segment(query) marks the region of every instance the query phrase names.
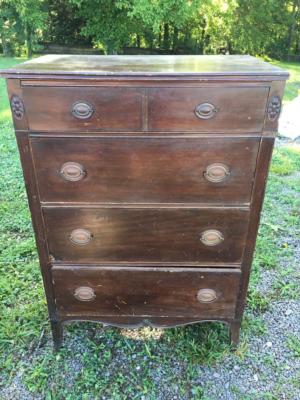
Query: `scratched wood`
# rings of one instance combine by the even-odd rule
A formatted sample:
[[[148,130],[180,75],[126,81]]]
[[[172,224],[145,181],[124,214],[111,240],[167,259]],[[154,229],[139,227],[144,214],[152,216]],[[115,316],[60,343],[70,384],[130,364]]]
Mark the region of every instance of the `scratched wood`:
[[[91,320],[122,327],[155,326],[166,327],[198,322],[218,320],[229,324],[232,345],[237,345],[248,285],[260,214],[287,73],[279,68],[249,56],[91,56],[48,55],[20,64],[14,68],[0,71],[0,75],[6,77],[9,96],[36,238],[55,348],[62,344],[64,321]]]

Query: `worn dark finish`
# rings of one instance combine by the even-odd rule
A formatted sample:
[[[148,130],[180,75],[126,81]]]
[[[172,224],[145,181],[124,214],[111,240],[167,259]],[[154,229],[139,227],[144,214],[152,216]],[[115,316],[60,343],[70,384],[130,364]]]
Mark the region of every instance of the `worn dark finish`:
[[[234,317],[238,287],[241,272],[237,270],[226,270],[222,269],[214,271],[208,269],[142,268],[95,267],[54,266],[52,272],[58,312],[62,316],[90,315],[97,316],[133,316],[138,315],[145,318],[155,316],[167,315],[171,317],[221,318],[226,319]],[[207,302],[199,301],[198,294],[200,289],[210,289],[216,291],[216,297],[213,301]],[[78,291],[79,287],[85,287],[85,297],[90,287],[90,298],[82,300],[78,298]]]
[[[268,87],[235,87],[229,86],[227,87],[180,88],[154,88],[149,89],[149,130],[157,132],[166,130],[170,131],[189,132],[262,132],[264,116],[268,93]],[[199,118],[199,109],[203,102],[210,103],[215,108],[205,113],[211,118]]]
[[[31,143],[40,195],[43,202],[69,202],[132,203],[192,203],[231,204],[249,204],[256,165],[260,137],[240,138],[228,137],[226,141],[221,137],[204,138],[134,137],[130,137],[98,137],[84,139],[57,137],[31,137]],[[65,175],[73,175],[74,179],[78,176],[78,181],[68,182],[62,174],[66,162],[79,163],[72,173],[69,163],[69,174],[65,170]],[[216,179],[223,173],[216,168],[212,172],[212,164],[220,162],[229,170],[224,179]]]
[[[50,254],[55,260],[69,262],[155,262],[189,262],[196,263],[197,261],[219,263],[240,263],[246,239],[249,217],[249,211],[245,209],[174,208],[100,208],[44,207],[43,211]],[[90,233],[91,239],[76,246],[75,240],[70,240],[70,235],[77,229],[83,229]],[[224,239],[218,244],[212,245],[202,238],[208,229],[218,230]]]
[[[165,327],[215,320],[228,324],[232,345],[237,346],[267,176],[287,73],[278,68],[248,56],[63,56],[41,57],[2,72],[6,78],[13,117],[39,254],[55,347],[59,349],[63,338],[63,323],[74,320],[91,320],[122,327],[156,326]]]
[[[151,78],[158,76],[163,77],[170,76],[174,76],[177,80],[190,75],[196,76],[199,80],[203,76],[213,78],[216,76],[223,76],[228,79],[230,77],[241,76],[253,78],[257,77],[267,77],[273,79],[279,78],[281,80],[287,77],[288,73],[280,68],[262,61],[256,58],[249,56],[232,55],[228,56],[213,56],[209,55],[205,56],[184,55],[170,56],[121,56],[59,55],[47,55],[18,65],[17,67],[2,71],[3,76],[23,77],[30,75],[39,78],[50,75],[59,77],[68,75],[81,78],[93,76],[101,77],[120,76],[131,76],[135,79],[140,76],[148,76]]]
[[[125,88],[113,87],[109,88],[103,87],[99,88],[53,87],[25,87],[23,90],[23,99],[26,104],[26,110],[29,126],[32,131],[62,131],[66,130],[77,131],[139,131],[142,127],[142,101],[143,89],[137,88]],[[83,103],[90,105],[91,109],[83,111]],[[77,107],[79,102],[82,108]],[[85,118],[81,117],[85,114]]]

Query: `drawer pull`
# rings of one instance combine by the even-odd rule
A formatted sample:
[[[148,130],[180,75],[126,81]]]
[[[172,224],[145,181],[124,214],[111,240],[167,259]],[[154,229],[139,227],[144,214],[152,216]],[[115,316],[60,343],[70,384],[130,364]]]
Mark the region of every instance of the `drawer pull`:
[[[203,289],[200,289],[197,294],[197,300],[202,303],[210,303],[216,300],[217,299],[217,295],[215,290],[207,288]]]
[[[207,246],[215,246],[220,244],[224,239],[224,238],[221,232],[217,230],[213,229],[208,229],[210,230],[205,230],[202,234],[200,239],[203,244]]]
[[[67,162],[62,165],[60,170],[60,174],[65,180],[70,181],[77,181],[81,180],[85,177],[86,173],[83,166],[81,164],[74,162]]]
[[[80,228],[72,231],[70,236],[70,240],[73,244],[80,245],[85,245],[87,244],[91,241],[92,237],[92,233],[85,229]]]
[[[82,286],[77,288],[76,288],[74,292],[74,296],[77,300],[82,301],[92,301],[96,296],[94,290],[90,287],[86,286]]]
[[[79,119],[86,119],[90,118],[94,111],[92,105],[87,102],[82,101],[78,101],[74,103],[73,103],[71,111],[73,116]]]
[[[218,183],[224,181],[230,174],[229,168],[224,164],[220,163],[214,163],[207,166],[205,173],[204,171],[204,176],[207,180],[211,182]]]
[[[200,103],[202,104],[198,104],[195,109],[195,114],[198,118],[203,119],[209,119],[213,117],[216,113],[217,112],[217,108],[214,105],[210,103]]]

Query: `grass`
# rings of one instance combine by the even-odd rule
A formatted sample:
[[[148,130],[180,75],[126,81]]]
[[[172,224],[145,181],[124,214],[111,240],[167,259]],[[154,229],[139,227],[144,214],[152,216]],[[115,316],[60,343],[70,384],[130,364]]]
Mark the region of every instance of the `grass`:
[[[289,79],[286,86],[283,101],[286,102],[290,101],[294,98],[297,97],[299,89],[300,89],[300,63],[293,63],[287,62],[273,61],[272,63],[284,69],[289,71],[290,75]]]
[[[274,152],[249,289],[248,305],[243,323],[241,344],[234,354],[230,353],[227,330],[221,323],[204,323],[181,328],[163,330],[146,328],[134,331],[105,328],[93,323],[72,324],[66,328],[66,345],[57,355],[52,352],[49,323],[36,251],[18,154],[3,80],[0,80],[0,221],[0,390],[15,378],[17,370],[23,392],[19,398],[23,400],[29,397],[31,393],[39,395],[45,399],[123,399],[170,399],[175,392],[179,399],[212,400],[206,396],[206,389],[199,381],[199,367],[218,364],[227,356],[241,361],[249,356],[248,341],[250,337],[265,335],[269,332],[261,318],[274,301],[298,297],[299,278],[295,258],[295,247],[292,238],[300,234],[299,204],[300,182],[298,173],[300,169],[300,148],[279,146]],[[280,64],[294,73],[288,87],[285,100],[290,100],[296,94],[300,79],[300,65]],[[277,273],[272,288],[264,294],[257,288],[265,272]],[[259,397],[241,395],[240,399],[278,399],[283,393],[289,398],[287,393],[276,384],[276,397],[271,393],[267,392]],[[291,335],[287,339],[287,345],[295,358],[299,358],[299,338]],[[22,61],[18,59],[0,59],[0,68]],[[290,381],[291,394],[295,382]]]
[[[294,335],[290,335],[287,340],[288,346],[290,350],[294,353],[295,357],[300,357],[300,339]]]
[[[10,120],[11,116],[10,112],[9,103],[6,91],[6,84],[4,79],[0,79],[0,123],[3,122]],[[21,58],[12,58],[0,56],[0,68],[2,69],[9,68],[26,60],[27,59]]]

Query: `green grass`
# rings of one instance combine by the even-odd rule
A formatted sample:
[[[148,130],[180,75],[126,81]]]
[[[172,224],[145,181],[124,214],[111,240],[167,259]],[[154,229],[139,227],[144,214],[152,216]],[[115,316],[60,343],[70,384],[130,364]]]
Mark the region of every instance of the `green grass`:
[[[289,71],[290,75],[289,79],[286,85],[283,101],[286,102],[290,101],[294,98],[298,96],[298,92],[300,89],[300,63],[290,63],[286,62],[272,61],[272,63],[284,69]]]
[[[294,353],[295,357],[300,358],[300,339],[294,335],[290,335],[287,340],[287,343],[290,350]]]
[[[266,335],[268,331],[261,317],[277,299],[296,298],[300,282],[295,259],[295,249],[290,239],[300,234],[299,204],[300,182],[298,173],[300,169],[300,150],[294,147],[278,147],[274,152],[251,278],[247,310],[243,323],[241,343],[235,354],[230,353],[226,326],[218,323],[204,323],[181,328],[163,330],[147,328],[131,331],[103,327],[94,323],[77,323],[66,327],[66,346],[58,354],[52,353],[50,330],[36,250],[19,159],[3,80],[0,80],[0,165],[0,372],[0,389],[11,381],[17,370],[27,392],[39,394],[46,399],[99,399],[105,396],[109,400],[146,398],[155,400],[163,393],[164,398],[171,398],[170,393],[176,392],[179,399],[211,400],[206,397],[206,389],[199,384],[199,367],[219,363],[226,357],[242,360],[249,356],[248,337]],[[276,279],[269,292],[261,294],[256,288],[265,271],[276,271]],[[295,95],[300,75],[299,65],[289,65],[288,69],[296,71],[287,95],[288,101]],[[299,358],[299,339],[291,335],[286,342],[295,358]],[[0,68],[12,65],[21,60],[0,58]],[[263,399],[281,398],[280,388],[276,383],[276,398],[270,393],[261,394]],[[291,381],[291,391],[295,383]],[[244,394],[240,398],[247,399]]]
[[[0,79],[0,123],[3,122],[10,120],[11,116],[9,107],[9,103],[6,91],[6,84],[4,79]],[[0,68],[2,69],[9,68],[20,63],[25,61],[27,59],[23,58],[14,58],[4,57],[0,55]]]

